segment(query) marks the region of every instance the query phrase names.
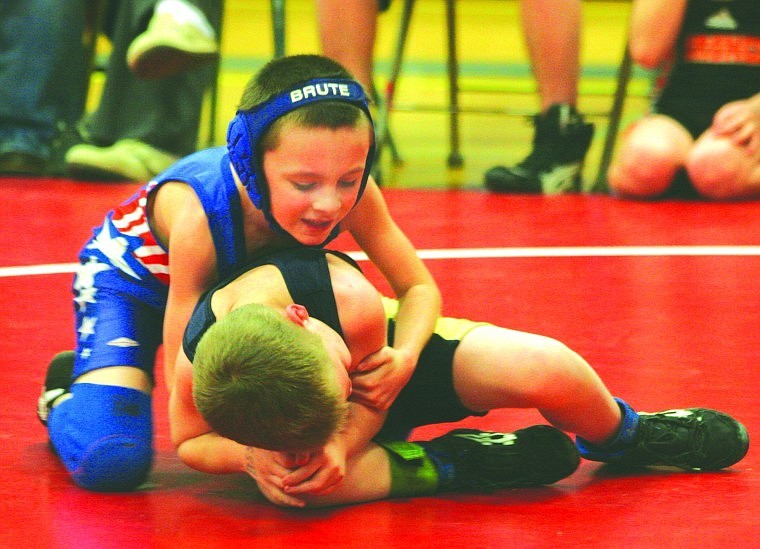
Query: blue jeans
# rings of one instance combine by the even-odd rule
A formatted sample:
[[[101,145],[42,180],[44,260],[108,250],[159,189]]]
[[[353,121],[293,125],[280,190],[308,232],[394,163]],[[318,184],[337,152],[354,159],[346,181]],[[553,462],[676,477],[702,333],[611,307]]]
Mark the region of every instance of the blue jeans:
[[[50,155],[51,143],[59,123],[74,124],[81,116],[84,104],[87,79],[87,65],[82,40],[84,25],[86,0],[3,0],[0,4],[0,154],[10,152],[26,152],[45,159]]]

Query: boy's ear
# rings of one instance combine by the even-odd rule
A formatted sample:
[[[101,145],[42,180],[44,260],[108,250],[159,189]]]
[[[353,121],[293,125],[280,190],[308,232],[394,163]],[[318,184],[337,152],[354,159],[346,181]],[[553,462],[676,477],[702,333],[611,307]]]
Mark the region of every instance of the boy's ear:
[[[297,304],[291,304],[286,307],[285,311],[288,318],[293,322],[301,326],[309,319],[309,315],[307,309],[303,305]]]

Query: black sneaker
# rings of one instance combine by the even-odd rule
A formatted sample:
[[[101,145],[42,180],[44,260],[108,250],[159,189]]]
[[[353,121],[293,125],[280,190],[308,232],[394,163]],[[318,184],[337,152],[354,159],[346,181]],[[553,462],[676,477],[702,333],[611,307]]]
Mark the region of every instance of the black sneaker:
[[[584,158],[589,148],[594,132],[594,125],[586,122],[573,106],[565,104],[557,104],[550,107],[545,113],[534,116],[535,131],[533,141],[533,150],[524,160],[512,167],[496,166],[485,173],[485,186],[491,191],[501,193],[532,193],[555,194],[582,191],[581,177]]]
[[[607,453],[590,445],[579,445],[581,456],[587,459],[606,462],[622,468],[638,468],[650,466],[672,466],[691,471],[714,471],[728,467],[738,462],[746,455],[749,445],[748,433],[743,425],[728,415],[714,410],[699,408],[669,410],[657,413],[639,413],[639,425],[633,446],[620,452]]]
[[[539,425],[509,433],[498,433],[469,429],[457,429],[428,442],[421,443],[432,459],[445,469],[441,473],[439,489],[445,491],[491,492],[499,489],[538,486],[554,483],[572,474],[579,465],[578,451],[570,438],[561,431],[546,425]]]
[[[72,381],[71,378],[74,366],[75,354],[73,351],[64,351],[55,355],[48,368],[43,389],[38,400],[37,413],[38,417],[43,425],[47,425],[47,420],[50,412],[55,402],[66,395],[70,395],[69,390]]]

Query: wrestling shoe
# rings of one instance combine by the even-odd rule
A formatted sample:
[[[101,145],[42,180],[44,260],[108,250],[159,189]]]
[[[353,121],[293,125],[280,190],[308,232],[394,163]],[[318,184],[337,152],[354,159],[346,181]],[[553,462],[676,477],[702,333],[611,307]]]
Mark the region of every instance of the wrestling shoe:
[[[168,77],[219,59],[219,50],[213,30],[203,14],[196,8],[183,2],[172,12],[156,12],[151,19],[145,32],[136,37],[130,45],[127,52],[127,63],[134,74],[143,79],[156,79]]]
[[[58,400],[71,394],[69,390],[72,382],[71,378],[74,366],[75,354],[73,351],[64,351],[55,355],[48,367],[44,384],[38,401],[37,410],[37,414],[39,419],[43,425],[47,425],[47,421],[50,411]]]
[[[89,180],[141,181],[146,182],[173,164],[179,157],[167,153],[138,140],[130,139],[126,139],[118,141],[110,147],[101,147],[89,144],[79,144],[70,148],[65,155],[66,172],[74,178]]]
[[[691,471],[713,471],[728,467],[738,462],[746,455],[749,445],[748,433],[743,425],[728,415],[717,411],[703,408],[672,409],[657,413],[638,413],[639,423],[633,443],[626,448],[611,452],[578,439],[578,446],[581,456],[590,460],[606,462],[619,468],[640,468],[650,466],[672,466]]]
[[[430,441],[418,443],[435,463],[439,473],[439,490],[446,491],[491,492],[499,489],[538,486],[554,483],[572,474],[579,465],[578,451],[570,438],[561,431],[546,425],[538,425],[508,433],[498,433],[469,429],[457,429]]]
[[[498,166],[487,170],[484,179],[486,188],[496,193],[531,193],[556,194],[582,191],[581,177],[584,158],[589,148],[594,132],[594,125],[586,122],[573,106],[565,104],[557,104],[550,107],[545,113],[534,116],[535,129],[532,152],[517,165],[510,167]]]

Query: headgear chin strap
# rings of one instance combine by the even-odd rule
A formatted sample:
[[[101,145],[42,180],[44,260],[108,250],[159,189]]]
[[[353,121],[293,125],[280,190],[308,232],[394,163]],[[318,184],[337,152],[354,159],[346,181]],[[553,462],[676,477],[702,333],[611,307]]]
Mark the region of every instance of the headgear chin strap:
[[[306,105],[320,101],[337,101],[351,104],[363,110],[372,124],[367,98],[361,85],[352,79],[330,78],[311,79],[288,90],[249,110],[239,110],[228,127],[227,140],[230,161],[254,205],[261,210],[272,228],[281,232],[287,233],[276,221],[272,215],[269,192],[263,172],[262,159],[254,157],[261,139],[275,121],[286,114]],[[373,138],[367,158],[357,198],[357,203],[365,188],[375,154],[374,131]],[[337,235],[340,227],[336,227],[328,238],[329,241]]]

